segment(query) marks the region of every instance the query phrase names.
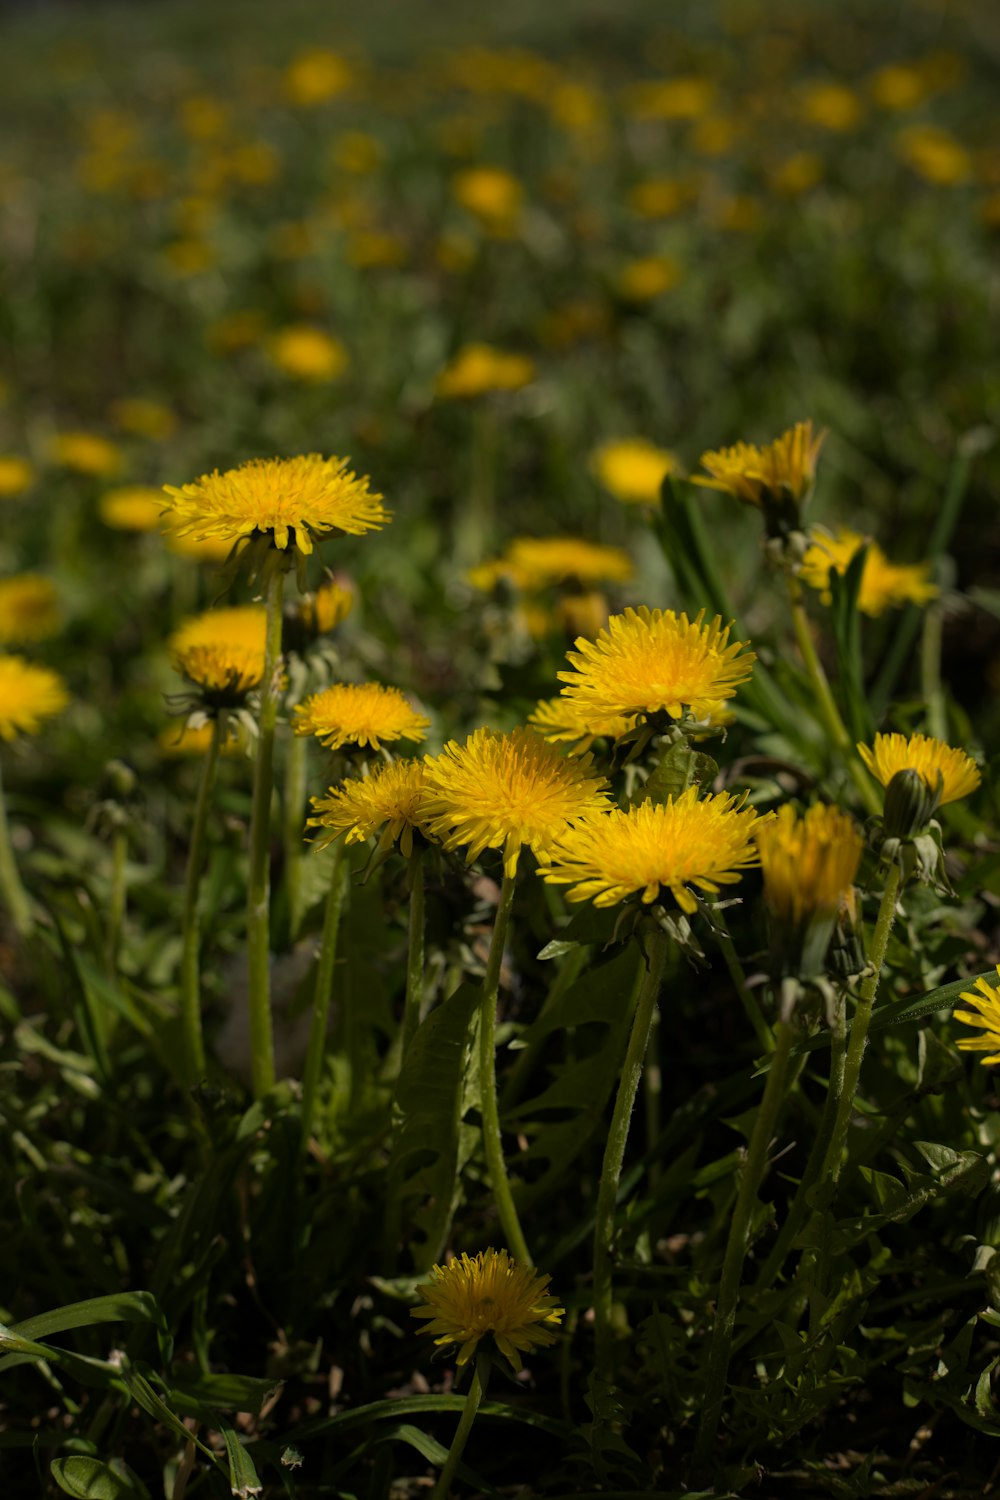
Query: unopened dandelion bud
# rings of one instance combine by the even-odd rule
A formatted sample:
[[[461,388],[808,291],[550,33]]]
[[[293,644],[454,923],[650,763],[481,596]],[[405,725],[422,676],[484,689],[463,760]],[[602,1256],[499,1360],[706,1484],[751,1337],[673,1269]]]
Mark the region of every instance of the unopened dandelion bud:
[[[897,771],[891,778],[885,792],[883,825],[887,838],[904,840],[914,837],[926,828],[941,802],[944,784],[940,770],[933,785],[915,769],[908,768]]]

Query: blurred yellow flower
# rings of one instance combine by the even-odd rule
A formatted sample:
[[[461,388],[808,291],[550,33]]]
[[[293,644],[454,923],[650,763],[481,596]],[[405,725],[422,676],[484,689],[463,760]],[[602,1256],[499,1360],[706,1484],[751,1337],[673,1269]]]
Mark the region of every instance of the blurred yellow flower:
[[[149,532],[157,529],[165,509],[165,502],[161,490],[148,486],[118,486],[103,493],[98,500],[98,512],[103,523],[111,529],[141,532]]]
[[[373,683],[355,684],[339,683],[325,688],[294,708],[292,726],[297,736],[314,736],[327,748],[335,750],[352,743],[378,752],[384,744],[403,739],[409,741],[423,740],[430,725],[429,719],[415,709],[407,697],[397,688]]]
[[[55,463],[79,473],[97,477],[111,476],[118,472],[122,463],[122,456],[118,447],[109,440],[99,435],[77,431],[72,431],[57,435],[52,442],[51,453]]]
[[[264,659],[267,611],[264,606],[248,605],[207,610],[183,621],[169,638],[168,650],[174,658],[195,648],[206,647],[219,648],[235,652],[246,652]]]
[[[492,589],[501,579],[522,592],[540,591],[554,584],[571,580],[584,584],[606,581],[625,581],[633,574],[632,559],[622,550],[571,537],[541,538],[521,537],[513,540],[501,558],[470,570],[468,577],[473,586],[485,590]]]
[[[348,236],[345,245],[345,257],[349,264],[361,269],[399,266],[405,262],[407,254],[407,243],[397,234],[376,230],[358,230]]]
[[[899,132],[896,141],[896,150],[914,172],[935,186],[951,186],[963,184],[971,178],[973,170],[972,158],[968,150],[952,135],[942,128],[931,124],[915,124]]]
[[[435,1345],[460,1345],[457,1363],[464,1366],[473,1355],[480,1341],[490,1335],[515,1372],[521,1370],[521,1352],[555,1343],[556,1335],[550,1330],[561,1321],[564,1311],[546,1291],[551,1277],[536,1274],[531,1266],[513,1260],[506,1250],[487,1249],[471,1259],[467,1253],[443,1266],[435,1264],[428,1280],[414,1289],[426,1302],[411,1309],[411,1316],[431,1320],[423,1331],[436,1336]]]
[[[791,925],[802,924],[815,914],[836,915],[854,883],[865,842],[853,818],[836,807],[817,803],[800,816],[789,803],[780,808],[775,818],[761,822],[755,831],[767,905],[776,918]]]
[[[902,565],[892,564],[877,543],[869,538],[845,528],[839,529],[835,536],[817,528],[810,532],[810,544],[802,560],[800,576],[805,583],[821,592],[825,603],[830,603],[829,577],[831,569],[843,575],[858,552],[864,547],[868,547],[858,595],[858,609],[872,617],[877,617],[887,610],[911,602],[922,606],[940,592],[929,576],[929,564]]]
[[[205,241],[193,238],[184,238],[169,242],[163,249],[163,256],[168,269],[181,276],[195,276],[213,268],[217,261],[217,255],[213,247]]]
[[[363,130],[347,130],[335,137],[331,151],[331,160],[337,169],[356,175],[365,175],[376,171],[383,164],[384,150],[378,138]]]
[[[617,808],[584,820],[552,841],[540,863],[539,872],[548,883],[571,886],[566,895],[571,902],[591,901],[598,907],[612,906],[640,893],[643,903],[657,902],[664,887],[688,916],[698,909],[693,889],[717,896],[720,886],[737,882],[745,870],[760,863],[754,837],[759,820],[756,810],[743,807],[744,799],[725,792],[699,799],[698,788],[693,787],[659,805],[647,800],[624,810]]]
[[[0,455],[0,498],[13,498],[25,492],[34,483],[36,475],[33,465],[26,459],[17,455]]]
[[[348,363],[347,353],[340,341],[316,328],[304,324],[290,326],[275,332],[268,344],[268,352],[273,363],[284,372],[302,380],[318,383],[332,381],[342,374]]]
[[[826,437],[825,430],[814,435],[811,421],[801,422],[770,444],[762,447],[742,442],[728,448],[703,453],[699,461],[712,477],[692,476],[693,483],[725,492],[746,503],[761,506],[767,498],[801,501],[813,483],[818,456]]]
[[[182,722],[167,727],[158,734],[158,745],[161,753],[171,757],[183,757],[207,754],[215,731],[211,722],[193,724]],[[220,747],[221,754],[231,756],[242,754],[247,746],[247,735],[235,719],[231,718],[227,722],[227,734]]]
[[[240,707],[249,692],[260,685],[264,673],[265,658],[263,641],[258,648],[237,646],[222,641],[208,644],[190,644],[172,651],[172,663],[176,670],[202,691],[202,705],[214,709]]]
[[[604,443],[593,452],[590,459],[591,471],[600,483],[617,499],[625,503],[646,504],[659,505],[662,482],[667,475],[679,473],[680,467],[677,459],[670,451],[660,448],[643,438],[623,438]]]
[[[482,728],[470,735],[463,746],[450,740],[437,758],[425,757],[425,796],[421,812],[432,834],[449,850],[467,844],[467,861],[475,861],[486,848],[502,848],[505,874],[514,876],[521,847],[526,844],[538,855],[573,821],[607,805],[607,781],[595,772],[590,756],[565,757],[531,728],[519,727],[508,733]]]
[[[524,197],[523,186],[516,177],[501,168],[486,166],[474,166],[457,173],[452,180],[452,193],[457,202],[475,216],[491,232],[509,233],[515,225],[522,209]]]
[[[683,277],[683,269],[676,260],[662,255],[632,260],[624,265],[617,276],[616,287],[619,294],[625,301],[642,302],[651,300],[677,285]]]
[[[911,109],[923,102],[930,90],[926,81],[919,69],[903,64],[887,64],[876,71],[870,81],[870,88],[873,99],[881,108],[899,111]]]
[[[52,670],[36,665],[17,655],[0,655],[0,739],[10,741],[21,735],[34,735],[39,733],[44,720],[60,712],[68,702],[68,693],[62,678]]]
[[[267,141],[256,140],[239,143],[229,156],[229,166],[233,176],[237,181],[252,186],[265,186],[275,181],[279,175],[281,167],[281,157],[275,148]]]
[[[859,755],[871,773],[886,789],[898,771],[915,770],[933,793],[937,790],[940,776],[941,787],[940,806],[970,795],[980,785],[981,775],[974,761],[963,749],[950,747],[938,739],[918,733],[907,738],[901,734],[876,734],[873,747],[858,744]]]
[[[676,178],[650,178],[639,182],[632,187],[627,196],[628,207],[639,217],[646,219],[658,219],[674,215],[691,199],[691,184]]]
[[[727,154],[737,142],[741,133],[741,123],[733,116],[707,115],[695,123],[691,137],[691,142],[694,149],[701,154],[707,156],[721,156]]]
[[[256,459],[221,474],[218,470],[182,487],[164,486],[169,512],[162,524],[167,533],[204,539],[214,537],[231,542],[254,535],[270,535],[273,545],[282,550],[291,546],[306,554],[313,552],[313,534],[320,538],[335,531],[358,535],[385,525],[391,517],[382,505],[382,496],[369,491],[367,477],[358,478],[347,466],[349,460],[312,454],[286,459]]]
[[[207,141],[217,139],[227,131],[229,124],[229,114],[226,106],[212,95],[192,95],[180,101],[179,112],[182,131],[192,140]]]
[[[385,849],[398,842],[402,855],[408,859],[412,852],[414,830],[427,835],[420,807],[423,791],[423,762],[399,759],[389,763],[375,763],[364,777],[348,779],[337,788],[330,788],[326,796],[311,798],[314,814],[307,826],[327,830],[316,838],[315,847],[322,850],[344,834],[346,844],[362,842],[378,834],[380,848]]]
[[[668,120],[695,119],[708,112],[714,100],[716,89],[714,81],[705,77],[691,76],[658,81],[645,81],[631,85],[626,89],[625,102],[628,112],[636,118]]]
[[[595,637],[607,624],[610,612],[606,596],[602,592],[589,590],[569,593],[558,599],[554,606],[555,621],[567,637],[574,641],[579,636]]]
[[[535,363],[527,356],[507,351],[482,343],[464,345],[439,375],[436,385],[436,394],[443,398],[470,398],[496,391],[507,391],[520,389],[535,379]]]
[[[315,592],[301,595],[298,602],[298,615],[309,633],[317,637],[331,632],[348,617],[354,607],[356,594],[353,586],[346,586],[335,580],[329,580],[320,585]]]
[[[768,172],[768,185],[773,193],[782,197],[794,198],[816,186],[823,179],[824,169],[822,158],[814,152],[793,152]]]
[[[118,427],[127,432],[154,440],[165,440],[175,433],[177,426],[177,418],[170,408],[161,402],[141,397],[126,397],[113,402],[110,411],[112,419]]]
[[[862,114],[862,103],[855,91],[843,84],[835,82],[817,82],[805,86],[800,93],[799,106],[802,117],[810,123],[833,132],[845,132],[853,130],[859,122]]]
[[[322,104],[348,90],[354,81],[352,68],[342,56],[330,50],[318,48],[306,51],[297,56],[286,69],[284,76],[285,96],[294,104],[308,107]]]
[[[163,534],[163,540],[168,550],[175,555],[197,561],[222,563],[227,560],[234,544],[229,538],[213,536],[197,538],[189,535],[181,536],[170,534]],[[160,518],[161,524],[163,519],[162,514]]]
[[[966,1051],[980,1051],[990,1054],[981,1058],[980,1062],[986,1066],[1000,1062],[1000,989],[981,976],[975,982],[975,990],[962,992],[959,998],[975,1007],[974,1011],[953,1011],[953,1018],[966,1025],[981,1030],[983,1034],[979,1036],[961,1038],[956,1041],[957,1048]],[[1000,964],[996,970],[1000,978]]]
[[[62,623],[57,591],[50,579],[35,573],[24,573],[0,581],[0,643],[5,645],[43,640],[56,633]]]

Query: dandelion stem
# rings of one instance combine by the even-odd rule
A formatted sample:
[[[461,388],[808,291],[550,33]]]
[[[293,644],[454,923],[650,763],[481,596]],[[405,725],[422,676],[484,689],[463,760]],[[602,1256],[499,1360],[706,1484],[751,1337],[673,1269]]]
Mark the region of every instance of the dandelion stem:
[[[668,940],[665,933],[656,928],[650,936],[626,1054],[613,1111],[600,1177],[595,1218],[593,1284],[596,1345],[596,1369],[598,1377],[609,1385],[613,1383],[613,1251],[615,1214],[624,1156],[635,1099],[646,1053],[666,957]]]
[[[743,968],[735,949],[724,915],[720,907],[711,906],[711,915],[713,930],[732,982],[762,1050],[768,1054],[773,1051],[774,1043],[771,1031],[753,993],[748,986]]]
[[[863,802],[870,814],[878,814],[882,808],[877,790],[865,773],[833,696],[829,683],[816,649],[809,620],[804,607],[801,586],[795,577],[789,573],[787,580],[793,628],[800,653],[815,694],[820,716],[830,737],[843,756]]]
[[[942,741],[947,738],[947,717],[941,681],[941,659],[943,624],[943,610],[940,602],[933,602],[928,607],[925,614],[921,648],[921,686],[927,712],[927,734]]]
[[[425,950],[425,920],[423,850],[415,846],[409,861],[410,893],[406,987],[401,1042],[401,1067],[419,1025],[423,999]]]
[[[494,926],[481,999],[479,1029],[479,1054],[482,1126],[484,1147],[494,1201],[509,1249],[514,1258],[529,1266],[533,1264],[520,1223],[506,1171],[499,1118],[495,1066],[495,1039],[498,990],[516,878],[505,871]]]
[[[302,913],[303,826],[307,779],[308,751],[308,740],[306,736],[293,735],[287,747],[285,766],[283,808],[284,852],[284,882],[287,900],[290,939],[294,943],[298,935]]]
[[[431,1500],[448,1500],[452,1483],[475,1419],[487,1388],[490,1367],[489,1356],[481,1352],[477,1358],[457,1431],[432,1494]]]
[[[745,1258],[749,1247],[755,1206],[759,1190],[766,1173],[768,1152],[779,1112],[786,1096],[786,1082],[795,1032],[789,1022],[779,1021],[775,1028],[775,1044],[763,1096],[756,1117],[747,1152],[744,1158],[737,1196],[726,1245],[707,1369],[701,1414],[693,1460],[695,1472],[705,1471],[710,1463],[720,1421],[732,1349],[733,1333]]]
[[[109,976],[114,977],[120,936],[125,914],[126,898],[126,869],[128,849],[128,832],[123,826],[113,832],[111,854],[111,879],[105,939],[105,952],[106,966]]]
[[[304,1150],[308,1148],[326,1051],[327,1033],[339,928],[343,902],[345,867],[343,837],[333,843],[329,889],[326,900],[320,950],[316,972],[312,1015],[303,1081],[301,1120],[301,1143]]]
[[[184,1045],[184,1068],[186,1085],[192,1088],[205,1074],[205,1055],[202,1031],[199,957],[200,937],[199,893],[206,852],[207,820],[222,738],[225,732],[224,713],[220,713],[213,724],[212,733],[202,769],[189,845],[182,920],[181,997],[181,1016]]]
[[[279,563],[275,564],[268,580],[264,671],[260,695],[259,732],[251,812],[247,918],[249,989],[249,1018],[252,1080],[255,1098],[261,1098],[275,1083],[275,1072],[270,994],[270,826],[273,785],[273,754],[278,705],[282,634],[282,613],[284,574]]]
[[[21,881],[10,837],[2,781],[0,779],[0,890],[16,930],[21,937],[26,936],[31,932],[33,925],[32,909],[28,895]]]

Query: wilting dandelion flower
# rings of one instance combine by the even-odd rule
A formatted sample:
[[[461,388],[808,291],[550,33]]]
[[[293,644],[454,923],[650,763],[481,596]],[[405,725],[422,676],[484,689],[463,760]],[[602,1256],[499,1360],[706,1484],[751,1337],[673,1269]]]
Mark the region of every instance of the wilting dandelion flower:
[[[443,398],[471,398],[492,392],[517,390],[530,383],[535,377],[535,363],[527,356],[493,347],[482,343],[476,343],[462,347],[439,375],[436,385],[436,394]]]
[[[533,730],[520,726],[507,734],[484,728],[475,731],[463,745],[451,740],[438,757],[425,759],[425,798],[423,814],[433,835],[450,850],[468,844],[467,861],[477,859],[487,847],[502,848],[506,875],[514,876],[521,846],[527,844],[538,855],[573,821],[607,806],[606,780],[595,773],[590,755],[568,759]]]
[[[62,678],[51,669],[31,663],[17,655],[0,655],[0,739],[12,740],[21,735],[39,734],[43,721],[60,712],[68,703],[68,692]]]
[[[962,749],[950,747],[938,739],[918,733],[908,738],[898,733],[876,734],[873,747],[858,744],[859,755],[870,772],[887,789],[898,772],[916,771],[933,794],[940,787],[939,805],[944,805],[969,795],[979,786],[981,779],[979,770],[972,758]]]
[[[372,683],[359,684],[334,684],[313,695],[295,708],[293,714],[293,730],[299,736],[314,736],[326,747],[334,750],[352,743],[378,752],[384,744],[399,740],[418,741],[424,739],[430,723],[427,717],[416,710],[399,688]]]
[[[667,475],[679,472],[679,463],[673,454],[641,438],[627,438],[608,442],[597,448],[590,457],[590,468],[597,480],[619,501],[629,504],[658,504],[663,480]]]
[[[570,886],[567,899],[577,902],[589,900],[599,907],[611,906],[639,893],[646,904],[656,901],[665,888],[682,910],[691,915],[698,907],[692,888],[716,895],[720,886],[737,882],[745,869],[760,863],[753,835],[760,820],[755,810],[743,806],[744,799],[722,792],[699,800],[696,786],[660,805],[650,801],[587,818],[550,842],[538,872],[550,883]]]
[[[472,1358],[480,1341],[491,1334],[496,1346],[516,1372],[521,1369],[521,1353],[556,1342],[552,1328],[560,1323],[564,1310],[547,1291],[551,1276],[536,1274],[531,1266],[512,1259],[506,1250],[489,1249],[471,1257],[466,1253],[444,1266],[433,1266],[429,1280],[415,1287],[425,1304],[411,1309],[411,1316],[430,1320],[422,1331],[435,1336],[437,1346],[459,1345],[457,1364],[464,1365]]]
[[[57,591],[50,580],[39,574],[25,573],[0,581],[0,643],[11,644],[42,640],[48,638],[58,630],[61,620]]]
[[[616,715],[654,715],[662,712],[677,720],[688,709],[699,720],[718,709],[719,701],[733,696],[738,685],[749,678],[756,656],[741,642],[729,644],[729,626],[723,628],[719,616],[706,625],[703,611],[691,622],[685,614],[641,608],[612,617],[594,641],[579,639],[567,658],[573,669],[556,674],[566,685],[560,692],[580,709],[601,719]]]
[[[825,603],[830,603],[829,578],[831,570],[843,575],[858,552],[864,547],[868,548],[863,568],[858,596],[858,609],[872,617],[877,617],[887,610],[910,602],[921,605],[936,597],[940,590],[929,579],[929,564],[902,565],[891,563],[876,541],[842,527],[835,535],[815,530],[810,533],[811,540],[802,560],[800,575],[802,581],[821,592]]]
[[[798,423],[773,442],[762,447],[742,442],[727,448],[704,453],[699,461],[712,477],[692,476],[693,483],[725,492],[746,503],[761,507],[767,499],[801,502],[814,481],[817,460],[826,436],[825,431],[814,435],[811,421]]]
[[[979,1059],[983,1065],[1000,1064],[1000,989],[981,976],[975,982],[975,991],[962,992],[959,998],[975,1007],[975,1011],[954,1011],[954,1018],[968,1026],[980,1029],[983,1035],[958,1039],[956,1044],[959,1049],[969,1051],[980,1051],[990,1054]],[[1000,964],[996,970],[1000,977]]]
[[[316,838],[316,848],[323,849],[343,835],[347,844],[359,843],[378,834],[380,848],[387,848],[398,841],[402,855],[408,858],[412,853],[414,831],[427,832],[421,809],[424,783],[424,767],[421,761],[400,760],[389,763],[374,764],[366,776],[347,780],[339,788],[331,788],[325,797],[312,797],[312,804],[315,815],[308,820],[308,826],[327,830]]]
[[[218,470],[182,487],[164,486],[171,513],[164,518],[164,528],[168,533],[200,539],[219,538],[232,543],[255,534],[269,538],[277,549],[296,548],[307,555],[313,551],[313,539],[335,531],[358,535],[383,526],[390,518],[379,495],[369,491],[367,477],[359,478],[347,468],[347,459],[312,454],[286,459],[256,459],[221,474]]]
[[[783,922],[795,926],[807,921],[814,915],[836,915],[853,884],[864,847],[863,838],[852,818],[837,807],[820,804],[812,806],[800,817],[789,803],[780,808],[775,818],[760,821],[755,832],[767,904],[772,913]]]

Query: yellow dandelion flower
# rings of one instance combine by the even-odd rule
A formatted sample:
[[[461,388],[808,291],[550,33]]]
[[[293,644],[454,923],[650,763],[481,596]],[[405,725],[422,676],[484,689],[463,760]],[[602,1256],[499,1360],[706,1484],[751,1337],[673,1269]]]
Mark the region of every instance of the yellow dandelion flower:
[[[98,502],[98,512],[103,523],[111,529],[140,532],[149,532],[157,529],[165,509],[165,502],[161,490],[150,486],[118,486],[103,493]]]
[[[956,1044],[959,1050],[984,1052],[990,1054],[979,1059],[984,1066],[1000,1062],[1000,989],[981,976],[975,982],[975,991],[962,992],[959,998],[975,1007],[975,1011],[953,1011],[954,1018],[968,1026],[980,1029],[984,1033],[980,1036],[960,1038]],[[996,970],[1000,978],[1000,964]]]
[[[887,64],[876,71],[869,82],[873,98],[881,108],[897,111],[912,109],[921,104],[929,91],[926,81],[918,69],[902,64]]]
[[[263,643],[259,650],[222,643],[191,644],[172,652],[172,660],[176,670],[201,690],[205,702],[215,708],[239,706],[249,692],[260,685],[265,665]]]
[[[794,152],[772,168],[768,174],[768,184],[772,192],[781,197],[794,198],[816,186],[822,180],[824,173],[823,158],[814,152]]]
[[[617,739],[635,727],[638,716],[614,714],[595,716],[588,710],[562,696],[539,701],[527,721],[548,741],[572,746],[570,753],[584,752],[596,738]]]
[[[659,504],[662,481],[669,474],[677,474],[681,468],[675,456],[667,450],[658,447],[642,438],[626,438],[608,442],[597,448],[591,455],[590,468],[595,477],[615,498],[624,503],[643,504]]]
[[[199,561],[221,563],[226,561],[232,551],[233,543],[228,539],[215,536],[197,538],[189,535],[181,536],[167,534],[162,538],[168,550],[177,556]]]
[[[683,269],[677,261],[669,257],[655,256],[635,259],[624,265],[617,276],[616,285],[619,295],[625,300],[631,302],[643,302],[650,301],[677,285],[683,276]]]
[[[524,592],[540,591],[553,585],[571,580],[584,584],[608,581],[625,581],[633,575],[633,564],[627,553],[617,548],[592,543],[584,539],[570,537],[540,538],[521,537],[513,540],[502,557],[471,570],[468,577],[475,587],[490,589],[502,580]]]
[[[692,191],[690,183],[674,178],[649,178],[636,183],[628,194],[628,204],[631,211],[639,217],[647,219],[665,218],[678,212],[691,199]]]
[[[910,602],[922,605],[938,595],[939,589],[929,579],[929,564],[905,565],[892,564],[875,541],[843,527],[834,535],[817,528],[810,533],[811,542],[803,557],[800,576],[805,583],[821,592],[825,603],[830,603],[829,578],[831,570],[843,575],[858,551],[868,545],[858,596],[858,609],[872,617],[879,616],[888,609]]]
[[[911,770],[917,772],[932,793],[941,785],[940,806],[967,796],[976,790],[981,780],[980,771],[970,756],[962,749],[950,747],[940,740],[918,733],[907,738],[900,733],[876,734],[873,748],[858,744],[859,755],[871,774],[887,789],[897,772]]]
[[[0,498],[13,498],[25,492],[35,482],[35,472],[33,465],[26,459],[17,455],[0,455]]]
[[[317,637],[331,632],[348,617],[354,607],[356,595],[353,586],[347,586],[335,580],[330,580],[322,584],[314,593],[301,595],[298,605],[298,614],[303,625],[310,634]]]
[[[599,591],[588,590],[583,592],[568,594],[558,600],[554,607],[555,621],[565,636],[572,640],[580,636],[594,637],[607,625],[610,613],[607,597]]]
[[[53,441],[51,450],[53,459],[57,464],[82,474],[98,477],[107,477],[116,474],[121,467],[122,455],[116,445],[102,436],[84,432],[67,432],[57,436]]]
[[[276,332],[269,341],[268,350],[272,362],[285,373],[302,380],[318,383],[333,381],[342,374],[348,363],[347,351],[339,340],[310,325],[303,324],[289,326]]]
[[[291,545],[307,555],[313,551],[313,533],[320,537],[337,530],[354,535],[382,527],[390,518],[380,495],[369,492],[367,479],[348,470],[346,459],[311,454],[288,459],[256,459],[221,474],[218,470],[182,487],[165,486],[170,512],[164,519],[164,529],[171,534],[202,539],[214,537],[233,543],[255,533],[269,536],[277,548],[284,549]]]
[[[211,722],[192,725],[185,723],[171,725],[161,731],[157,738],[160,752],[172,758],[207,754],[215,731]],[[220,754],[234,756],[245,753],[247,741],[245,733],[234,719],[227,720],[227,733],[220,746]]]
[[[264,606],[250,605],[209,610],[183,621],[168,641],[168,651],[175,657],[196,647],[218,647],[236,652],[247,651],[264,659],[267,611]]]
[[[37,641],[50,637],[59,629],[61,617],[56,589],[50,580],[38,574],[26,573],[0,581],[0,643],[7,644]]]
[[[859,122],[862,112],[861,102],[856,93],[845,85],[834,82],[817,82],[806,87],[802,92],[800,102],[801,113],[808,122],[835,133],[852,131]]]
[[[816,914],[835,915],[853,885],[865,843],[852,817],[835,807],[817,803],[800,817],[789,803],[780,808],[775,818],[760,822],[755,832],[768,908],[781,920],[796,926]]]
[[[177,429],[177,418],[171,409],[163,403],[144,397],[126,397],[113,402],[110,411],[112,419],[123,431],[158,441],[171,437]]]
[[[439,376],[436,385],[436,394],[443,398],[471,398],[496,391],[517,390],[529,384],[535,377],[535,364],[529,357],[481,343],[473,343],[460,349]]]
[[[696,76],[677,76],[671,79],[644,81],[630,86],[626,94],[626,106],[630,114],[639,119],[686,120],[696,119],[708,112],[714,100],[716,85],[712,79]]]
[[[524,192],[522,185],[512,174],[500,168],[476,165],[457,173],[452,181],[452,193],[456,201],[476,217],[490,232],[509,233],[516,223],[523,204]]]
[[[647,801],[625,810],[615,808],[602,815],[590,817],[551,842],[538,871],[550,883],[570,886],[566,896],[573,902],[591,901],[598,907],[612,906],[640,892],[643,903],[654,903],[665,888],[682,911],[690,915],[698,908],[692,888],[716,896],[721,886],[738,882],[744,870],[760,863],[753,835],[760,820],[755,810],[742,807],[745,799],[723,792],[699,800],[696,786],[660,805]]]
[[[366,776],[347,780],[339,788],[330,788],[326,797],[312,797],[312,804],[315,815],[308,820],[308,826],[327,830],[317,838],[316,847],[321,850],[343,835],[347,844],[362,842],[378,834],[380,848],[387,848],[398,841],[402,855],[408,859],[412,852],[414,830],[427,833],[422,811],[424,769],[421,761],[401,760],[374,765]]]
[[[734,696],[737,686],[749,678],[756,656],[741,642],[729,643],[730,626],[722,627],[720,616],[705,624],[703,611],[691,622],[685,614],[642,608],[612,617],[593,643],[581,637],[567,657],[573,669],[556,674],[565,685],[560,693],[583,711],[598,716],[667,714],[677,720],[688,708],[697,720],[718,708],[719,701]]]
[[[952,135],[941,127],[929,124],[912,125],[900,132],[896,142],[897,151],[910,168],[930,184],[943,187],[957,185],[967,182],[973,174],[973,160],[969,151]]]
[[[339,134],[334,140],[331,151],[331,159],[336,169],[355,175],[366,175],[377,170],[383,162],[384,150],[378,138],[365,131],[357,130],[348,130]]]
[[[519,727],[507,734],[484,728],[474,731],[463,746],[451,740],[437,758],[425,757],[425,802],[423,813],[433,836],[449,850],[467,844],[467,861],[476,860],[486,848],[502,848],[505,874],[514,876],[521,846],[526,844],[538,855],[573,821],[607,805],[606,780],[595,773],[590,755],[568,759],[531,728]]]
[[[426,1302],[411,1309],[411,1316],[430,1320],[422,1331],[435,1337],[436,1346],[459,1345],[457,1364],[464,1365],[472,1358],[480,1341],[491,1334],[497,1347],[516,1372],[521,1369],[521,1353],[556,1342],[552,1328],[559,1324],[565,1311],[547,1291],[551,1277],[537,1274],[531,1266],[513,1260],[506,1250],[489,1249],[471,1257],[464,1253],[444,1266],[433,1266],[429,1280],[415,1287]]]
[[[351,743],[379,751],[383,744],[403,739],[409,741],[423,740],[429,727],[429,719],[416,710],[399,688],[372,683],[358,684],[339,683],[323,689],[295,707],[293,714],[293,730],[299,736],[313,736],[333,751]]]
[[[296,105],[308,107],[322,104],[348,90],[353,82],[353,71],[346,59],[331,50],[318,48],[301,53],[289,64],[284,75],[284,89],[289,100]]]
[[[699,460],[711,477],[692,475],[692,482],[730,494],[743,502],[759,506],[768,498],[802,500],[814,481],[817,460],[826,436],[826,431],[814,434],[811,420],[798,423],[769,445],[761,447],[742,442],[728,448],[704,453]]]
[[[62,678],[52,670],[32,663],[17,655],[0,655],[0,739],[11,740],[22,734],[33,735],[39,733],[44,720],[60,712],[69,701],[67,690]]]

